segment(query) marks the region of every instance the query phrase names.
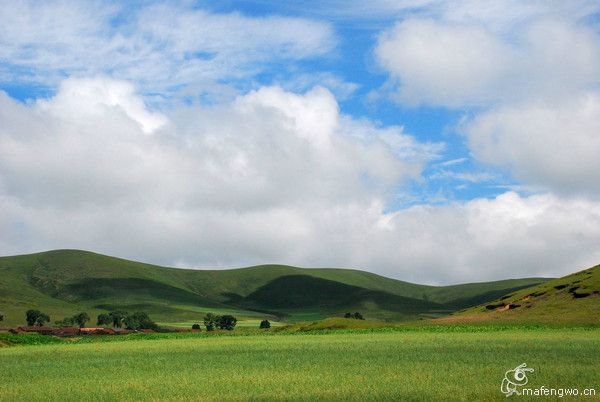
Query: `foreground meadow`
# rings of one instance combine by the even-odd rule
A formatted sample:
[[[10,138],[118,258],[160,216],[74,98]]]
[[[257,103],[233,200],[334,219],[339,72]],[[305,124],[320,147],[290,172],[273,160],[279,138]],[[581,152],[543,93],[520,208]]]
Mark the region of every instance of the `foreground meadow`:
[[[421,329],[411,330],[375,330],[300,334],[252,334],[244,336],[227,336],[199,334],[153,337],[108,338],[51,344],[0,348],[0,400],[248,400],[366,400],[505,400],[499,390],[505,371],[525,362],[536,371],[529,375],[531,387],[595,388],[600,392],[600,329],[479,329],[476,333],[465,329]]]

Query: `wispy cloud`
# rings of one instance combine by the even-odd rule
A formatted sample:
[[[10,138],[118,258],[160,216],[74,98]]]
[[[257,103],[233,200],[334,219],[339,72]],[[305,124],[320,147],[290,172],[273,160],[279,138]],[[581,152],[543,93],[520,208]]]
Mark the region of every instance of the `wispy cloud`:
[[[600,8],[596,0],[574,0],[565,2],[509,0],[490,1],[468,0],[374,0],[367,2],[359,0],[331,0],[326,2],[317,0],[300,0],[285,5],[285,9],[293,10],[295,14],[325,19],[336,23],[374,30],[389,28],[391,24],[409,18],[416,17],[450,21],[457,24],[481,23],[485,26],[497,32],[506,32],[516,25],[538,17],[549,16],[567,16],[576,20],[595,14]],[[266,0],[258,0],[257,3],[273,3]]]
[[[187,86],[209,86],[224,80],[247,80],[268,69],[271,62],[292,61],[324,55],[336,45],[335,35],[328,24],[299,18],[274,16],[255,18],[236,13],[216,14],[179,4],[170,5],[146,4],[128,7],[117,3],[54,1],[47,2],[19,1],[0,9],[0,79],[6,82],[29,82],[53,86],[66,76],[90,76],[102,74],[132,81],[145,92],[173,93]]]
[[[490,181],[497,179],[497,175],[491,173],[485,172],[459,172],[446,170],[442,170],[434,173],[427,177],[432,180],[447,179],[451,179],[468,182],[475,183]]]
[[[458,158],[438,163],[435,165],[447,167],[448,166],[452,166],[464,163],[469,159],[465,157],[461,158]]]

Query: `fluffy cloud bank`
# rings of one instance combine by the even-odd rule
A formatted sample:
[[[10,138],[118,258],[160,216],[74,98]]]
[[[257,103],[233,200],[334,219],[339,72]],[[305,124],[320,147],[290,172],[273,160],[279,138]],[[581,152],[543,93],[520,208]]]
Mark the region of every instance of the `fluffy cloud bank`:
[[[521,181],[562,195],[579,194],[596,199],[600,198],[600,182],[598,175],[600,168],[600,93],[591,92],[556,100],[529,102],[495,108],[478,116],[467,124],[465,128],[469,146],[480,160],[492,164],[509,167]]]
[[[524,186],[567,196],[582,196],[596,200],[600,199],[600,188],[596,173],[600,168],[600,161],[596,156],[600,151],[600,40],[597,21],[598,3],[583,1],[561,4],[533,2],[474,4],[468,1],[459,1],[456,7],[436,3],[430,16],[409,16],[381,35],[375,51],[377,59],[396,84],[393,96],[400,103],[411,106],[428,105],[468,111],[460,128],[475,159],[507,170]]]
[[[250,252],[235,242],[258,244],[270,250],[283,238],[303,229],[302,211],[329,209],[348,204],[368,205],[375,200],[384,199],[404,180],[418,177],[422,165],[440,150],[440,145],[419,143],[396,127],[381,129],[365,121],[356,121],[340,114],[334,97],[326,89],[316,88],[300,96],[275,87],[265,88],[237,98],[234,103],[215,107],[179,109],[170,117],[147,111],[129,84],[104,78],[88,80],[71,79],[64,82],[54,98],[21,105],[3,94],[0,100],[0,186],[3,201],[2,240],[4,252],[19,251],[20,241],[29,249],[70,244],[93,249],[107,242],[124,252],[134,242],[147,251],[155,248],[157,243],[145,235],[178,245],[177,250],[166,249],[153,257],[167,263],[177,254],[191,263],[216,264],[222,257],[227,264],[244,261],[247,255],[264,255]],[[214,241],[222,230],[222,248],[195,242],[205,238]],[[112,240],[127,232],[131,241]],[[15,231],[28,234],[18,240]]]
[[[410,18],[398,24],[380,37],[376,52],[379,61],[400,83],[397,97],[400,102],[410,105],[429,104],[449,107],[484,106],[501,102],[543,97],[561,97],[600,84],[600,40],[594,28],[579,25],[569,20],[546,17],[533,20],[507,32],[494,32],[481,21],[473,23],[458,23],[451,21],[415,18]]]
[[[104,78],[66,80],[53,98],[28,104],[17,103],[5,95],[0,96],[0,249],[9,254],[63,247],[84,248],[158,263],[208,267],[277,262],[309,266],[337,266],[361,268],[404,279],[440,283],[531,275],[557,275],[594,263],[600,258],[596,245],[600,240],[600,203],[548,195],[523,197],[511,192],[491,200],[479,200],[442,206],[418,206],[391,213],[385,204],[404,182],[419,178],[423,166],[443,149],[441,144],[421,143],[397,127],[382,128],[368,121],[353,119],[340,113],[333,95],[319,87],[300,95],[272,86],[238,97],[234,102],[208,108],[189,107],[171,111],[168,116],[148,110],[129,84]]]

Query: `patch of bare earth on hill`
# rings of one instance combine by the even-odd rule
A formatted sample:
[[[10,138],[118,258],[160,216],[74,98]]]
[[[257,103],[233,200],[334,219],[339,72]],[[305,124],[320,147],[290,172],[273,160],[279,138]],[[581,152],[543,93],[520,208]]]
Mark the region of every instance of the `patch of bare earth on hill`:
[[[439,323],[457,323],[470,322],[487,321],[492,320],[498,318],[487,314],[480,313],[476,314],[460,316],[451,316],[438,318],[433,321]]]
[[[489,304],[485,306],[488,311],[464,315],[454,315],[437,319],[436,322],[447,323],[472,322],[483,321],[487,321],[500,319],[507,320],[516,319],[516,317],[503,314],[508,311],[517,309],[522,307],[522,304],[501,302],[496,304]],[[516,301],[526,302],[528,304],[524,307],[531,307],[531,295],[527,295],[521,299]]]

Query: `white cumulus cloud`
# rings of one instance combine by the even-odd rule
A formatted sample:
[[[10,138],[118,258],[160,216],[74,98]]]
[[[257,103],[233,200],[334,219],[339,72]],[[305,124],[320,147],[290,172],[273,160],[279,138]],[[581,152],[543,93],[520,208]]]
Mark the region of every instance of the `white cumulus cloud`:
[[[425,11],[406,15],[391,28],[380,35],[375,51],[377,59],[395,84],[393,96],[396,101],[409,106],[423,105],[467,111],[460,125],[472,154],[477,160],[504,169],[513,175],[520,185],[565,196],[584,196],[598,199],[600,190],[595,173],[600,166],[596,156],[600,150],[600,108],[600,35],[594,17],[600,9],[597,2],[584,1],[561,3],[508,1],[488,3],[459,1],[455,6],[449,2],[432,2]]]
[[[507,33],[493,31],[482,22],[458,23],[451,21],[416,18],[408,18],[380,36],[375,52],[380,63],[398,82],[397,101],[409,105],[439,105],[454,108],[469,106],[488,106],[503,102],[544,97],[562,97],[600,84],[600,39],[595,30],[568,20],[547,17],[529,21],[512,29]]]
[[[381,128],[367,120],[356,120],[342,114],[331,92],[318,87],[303,94],[289,93],[277,87],[266,87],[239,97],[234,102],[206,108],[192,107],[173,110],[166,116],[148,111],[128,83],[102,78],[66,80],[55,97],[24,105],[4,95],[0,96],[0,247],[5,255],[71,246],[164,264],[182,264],[198,267],[222,267],[273,262],[312,266],[356,267],[408,280],[444,283],[537,275],[560,275],[598,261],[600,236],[600,203],[548,194],[523,197],[510,191],[494,199],[435,206],[420,205],[391,213],[386,203],[402,183],[420,176],[422,167],[437,156],[443,144],[421,143],[397,127]],[[145,127],[156,120],[162,123],[146,133]]]
[[[479,115],[465,127],[469,145],[476,157],[486,163],[509,167],[522,182],[534,185],[561,194],[579,194],[598,199],[600,195],[600,182],[597,177],[600,167],[600,93],[592,92],[572,97],[548,101],[530,102],[496,108]]]

